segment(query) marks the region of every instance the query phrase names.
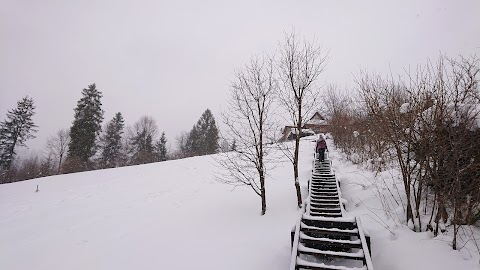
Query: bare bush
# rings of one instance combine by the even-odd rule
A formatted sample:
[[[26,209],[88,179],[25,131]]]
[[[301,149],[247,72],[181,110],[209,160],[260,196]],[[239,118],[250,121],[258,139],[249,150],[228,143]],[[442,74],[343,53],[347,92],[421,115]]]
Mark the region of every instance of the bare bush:
[[[449,224],[453,225],[453,249],[457,248],[457,236],[460,226],[473,223],[479,219],[480,159],[476,146],[480,139],[480,104],[480,98],[478,83],[480,75],[479,61],[477,57],[452,59],[441,56],[436,64],[428,64],[417,68],[416,72],[407,74],[407,80],[371,75],[363,72],[357,82],[366,114],[359,119],[349,116],[356,122],[366,121],[368,128],[365,132],[365,148],[373,143],[379,152],[370,152],[370,159],[380,153],[394,157],[402,175],[406,200],[404,203],[407,221],[412,222],[414,230],[420,231],[426,228],[434,231],[435,235]],[[349,144],[347,139],[341,139],[345,149],[354,152],[362,152],[362,145]],[[427,224],[422,224],[422,216],[426,215],[429,207],[430,219]]]

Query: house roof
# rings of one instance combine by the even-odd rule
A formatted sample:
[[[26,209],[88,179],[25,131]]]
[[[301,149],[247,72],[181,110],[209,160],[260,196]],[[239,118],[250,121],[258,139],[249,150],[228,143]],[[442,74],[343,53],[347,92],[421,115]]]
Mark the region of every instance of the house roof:
[[[316,112],[306,123],[306,124],[315,125],[326,125],[327,123],[323,116],[321,116],[319,112]]]

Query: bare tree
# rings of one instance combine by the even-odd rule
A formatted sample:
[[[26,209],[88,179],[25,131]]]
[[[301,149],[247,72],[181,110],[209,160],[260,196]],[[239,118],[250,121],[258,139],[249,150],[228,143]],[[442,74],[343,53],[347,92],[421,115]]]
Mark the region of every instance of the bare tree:
[[[269,152],[273,139],[272,135],[274,130],[272,119],[272,105],[277,84],[274,78],[274,69],[273,60],[259,57],[253,59],[244,68],[235,73],[235,79],[232,83],[230,92],[229,109],[224,115],[224,122],[228,129],[226,136],[230,141],[236,145],[232,150],[224,153],[217,160],[220,165],[228,172],[220,177],[222,182],[234,185],[248,185],[261,197],[262,215],[266,212],[265,180],[270,161]]]
[[[51,156],[56,160],[57,164],[57,174],[59,174],[60,173],[62,164],[65,158],[65,154],[66,154],[68,150],[68,146],[70,142],[70,137],[69,130],[65,129],[60,129],[62,130],[58,130],[56,134],[47,139],[47,146],[48,156]]]
[[[142,116],[128,131],[128,135],[132,157],[131,163],[135,165],[142,164],[150,163],[155,161],[154,144],[158,136],[159,131],[156,122],[154,118],[149,116]]]
[[[189,133],[185,131],[183,131],[178,135],[176,137],[176,143],[177,149],[173,152],[171,152],[171,158],[173,159],[177,159],[184,158],[188,156],[187,142],[189,135]]]
[[[320,46],[315,43],[300,39],[296,33],[286,34],[284,42],[279,47],[280,54],[278,62],[278,74],[280,79],[283,84],[279,92],[279,100],[281,104],[288,113],[290,120],[296,128],[297,134],[293,151],[284,151],[289,157],[293,164],[294,176],[298,207],[302,206],[302,198],[298,176],[298,161],[300,137],[301,132],[304,121],[316,108],[319,93],[314,84],[318,77],[323,72],[328,60],[328,54]]]

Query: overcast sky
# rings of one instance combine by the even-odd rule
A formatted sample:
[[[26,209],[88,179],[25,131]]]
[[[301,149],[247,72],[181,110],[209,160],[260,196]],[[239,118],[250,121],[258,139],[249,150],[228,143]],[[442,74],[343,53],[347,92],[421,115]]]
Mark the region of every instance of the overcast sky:
[[[273,53],[286,30],[294,29],[309,38],[316,38],[330,53],[331,59],[318,84],[335,83],[348,89],[354,86],[353,77],[361,67],[373,72],[398,71],[435,58],[442,52],[450,56],[480,54],[480,0],[387,1],[287,0],[262,1],[258,0],[189,0],[185,1],[137,0],[126,1],[114,0],[70,1],[54,0],[31,1],[15,0],[0,0],[0,120],[4,119],[7,110],[14,108],[18,100],[27,95],[33,98],[37,107],[34,120],[40,128],[36,139],[29,142],[30,148],[41,150],[44,146],[46,138],[62,128],[69,128],[73,119],[73,110],[81,94],[81,90],[94,82],[103,94],[102,102],[106,121],[110,120],[116,112],[121,112],[129,125],[144,115],[153,116],[171,143],[181,131],[190,129],[206,108],[210,108],[219,122],[221,109],[225,107],[227,94],[234,69],[244,65],[252,54]]]

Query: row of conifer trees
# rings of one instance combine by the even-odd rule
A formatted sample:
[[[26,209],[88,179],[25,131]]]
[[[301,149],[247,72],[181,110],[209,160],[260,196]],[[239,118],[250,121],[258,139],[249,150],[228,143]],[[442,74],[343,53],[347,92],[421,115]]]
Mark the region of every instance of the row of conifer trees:
[[[34,138],[38,128],[33,119],[35,112],[35,107],[33,99],[27,96],[17,102],[17,107],[8,112],[4,121],[0,122],[0,183],[7,183],[58,174],[142,164],[200,155],[212,154],[217,152],[219,148],[219,132],[213,115],[208,108],[190,131],[182,133],[179,137],[176,151],[168,150],[165,132],[160,133],[154,117],[143,116],[131,126],[126,127],[123,115],[119,112],[110,120],[102,126],[104,115],[101,102],[102,94],[93,84],[82,90],[82,96],[74,110],[74,119],[70,128],[59,130],[47,140],[45,152],[40,155],[33,155],[26,157],[18,157],[17,152],[20,147],[25,147],[28,140]]]

